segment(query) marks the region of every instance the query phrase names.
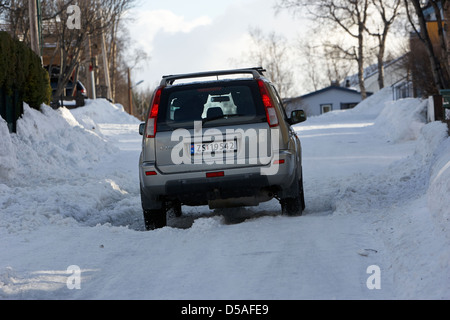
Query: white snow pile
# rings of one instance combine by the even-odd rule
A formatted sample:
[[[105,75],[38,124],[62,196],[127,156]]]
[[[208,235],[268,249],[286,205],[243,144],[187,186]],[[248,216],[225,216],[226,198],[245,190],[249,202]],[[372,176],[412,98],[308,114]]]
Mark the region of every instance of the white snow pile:
[[[423,101],[416,99],[403,99],[403,100],[392,102],[388,102],[376,121],[376,125],[380,131],[384,133],[388,139],[394,142],[399,142],[409,140],[415,140],[420,136],[420,131],[425,124],[426,118],[426,114],[427,100]]]
[[[85,107],[72,110],[72,114],[83,127],[89,130],[94,130],[98,127],[98,123],[130,124],[128,123],[139,123],[137,119],[131,116],[125,112],[123,106],[115,104],[112,104],[103,99],[101,99],[94,101],[89,101]]]
[[[82,126],[67,108],[61,108],[56,111],[45,105],[41,106],[41,112],[34,110],[24,103],[24,113],[17,123],[17,134],[12,135],[6,134],[7,127],[3,120],[0,124],[2,135],[2,141],[6,141],[6,147],[3,153],[3,162],[10,165],[6,168],[2,168],[0,175],[4,176],[7,174],[15,178],[14,181],[19,184],[23,183],[27,184],[36,179],[42,179],[55,178],[77,173],[81,168],[85,168],[91,164],[99,161],[103,154],[113,152],[114,148],[98,135]]]
[[[375,118],[379,117],[381,112],[385,109],[386,105],[392,102],[392,88],[385,88],[376,94],[371,96],[360,103],[356,107],[352,109],[328,112],[319,116],[314,116],[308,117],[308,124],[311,125],[317,124],[326,123],[342,122],[343,117],[348,121],[355,121],[359,122],[366,119],[372,123]]]
[[[434,135],[430,139],[432,143],[426,145],[430,147],[436,146],[436,150],[428,150],[433,153],[432,158],[430,186],[427,193],[428,201],[428,206],[434,219],[436,222],[439,228],[443,230],[448,238],[450,239],[450,139],[442,137],[443,133],[442,127],[437,122],[434,126],[435,132],[428,131]],[[435,141],[443,139],[443,142]]]
[[[50,223],[69,223],[68,217],[72,217],[73,221],[90,225],[108,222],[114,211],[109,203],[121,200],[125,193],[114,181],[107,179],[99,172],[98,182],[92,183],[96,176],[100,162],[119,151],[117,147],[107,141],[98,126],[98,122],[129,123],[140,123],[137,119],[126,114],[123,109],[104,100],[96,100],[87,102],[86,107],[70,111],[64,107],[55,110],[43,104],[40,111],[34,110],[24,103],[24,113],[17,123],[17,134],[10,135],[5,120],[0,120],[0,160],[0,209],[3,202],[9,203],[6,209],[0,211],[0,226],[6,227],[9,232],[25,232]],[[104,214],[92,214],[103,210]]]
[[[86,107],[70,111],[64,107],[55,110],[43,104],[40,112],[24,104],[24,113],[17,123],[17,134],[9,135],[6,122],[0,118],[0,133],[2,138],[0,142],[0,177],[7,178],[15,177],[14,181],[18,183],[23,182],[27,184],[27,180],[35,178],[44,179],[61,176],[66,177],[71,174],[78,174],[81,169],[85,169],[96,163],[106,155],[117,152],[117,148],[107,141],[99,128],[98,123],[110,123],[119,124],[140,123],[137,119],[124,112],[123,107],[112,104],[102,99],[92,101],[88,99]]]
[[[11,176],[15,170],[17,166],[16,164],[15,149],[10,136],[6,121],[0,117],[0,179],[8,180]]]
[[[450,231],[450,142],[447,125],[441,122],[434,122],[426,124],[426,115],[427,101],[422,101],[418,99],[406,99],[395,102],[388,102],[376,121],[376,126],[392,142],[411,141],[416,141],[415,150],[413,155],[392,165],[391,170],[392,184],[399,173],[403,174],[398,188],[403,188],[405,193],[410,193],[410,199],[423,193],[427,194],[429,208],[434,220],[440,229]],[[450,238],[450,232],[446,232],[446,236]],[[417,181],[422,181],[422,184],[417,184]],[[417,176],[422,178],[417,180]]]
[[[371,208],[382,207],[386,208],[395,203],[399,195],[403,195],[403,199],[416,199],[426,192],[428,199],[428,206],[437,224],[444,230],[450,230],[450,142],[447,125],[441,122],[426,123],[427,100],[415,99],[404,99],[396,101],[391,101],[391,88],[386,88],[377,94],[365,100],[354,109],[349,111],[349,115],[356,115],[362,113],[376,115],[373,128],[376,134],[387,140],[388,144],[396,145],[410,141],[414,144],[414,153],[408,157],[394,162],[386,168],[386,173],[382,175],[373,174],[367,179],[355,178],[359,181],[365,181],[363,190],[354,190],[350,187],[342,192],[336,205],[344,205],[348,203],[348,196],[367,193],[373,195],[373,200],[370,204]],[[347,185],[354,185],[355,181],[349,180]],[[396,192],[392,192],[392,188],[396,188]],[[450,237],[450,233],[446,234]]]
[[[359,212],[370,213],[378,217],[377,228],[381,230],[387,246],[391,252],[395,281],[402,284],[401,289],[395,294],[407,299],[416,299],[419,291],[426,292],[434,292],[435,297],[450,298],[450,251],[441,249],[449,245],[450,233],[450,142],[447,125],[441,122],[426,123],[426,114],[427,102],[419,99],[405,99],[398,101],[386,101],[374,123],[373,131],[395,148],[411,144],[414,152],[409,156],[393,162],[381,172],[351,176],[335,198],[334,209],[335,214],[344,214]],[[358,107],[352,112],[359,112]],[[369,98],[365,103],[371,103]],[[441,282],[446,284],[440,287]],[[421,267],[426,269],[423,273]]]

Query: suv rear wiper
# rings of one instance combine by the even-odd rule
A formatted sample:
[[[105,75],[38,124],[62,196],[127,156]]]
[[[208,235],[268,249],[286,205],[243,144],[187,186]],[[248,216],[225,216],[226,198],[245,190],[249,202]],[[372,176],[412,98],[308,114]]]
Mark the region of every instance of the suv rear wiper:
[[[233,114],[231,115],[222,115],[209,118],[206,118],[202,120],[202,124],[204,124],[211,121],[222,119],[227,119],[233,117],[235,117],[246,116],[242,114]]]

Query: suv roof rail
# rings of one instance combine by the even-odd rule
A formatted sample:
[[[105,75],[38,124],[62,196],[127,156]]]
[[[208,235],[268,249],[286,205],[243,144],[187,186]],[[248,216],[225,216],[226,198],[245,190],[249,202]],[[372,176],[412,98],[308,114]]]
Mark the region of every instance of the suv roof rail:
[[[252,74],[254,79],[259,79],[264,76],[265,69],[261,67],[256,67],[254,68],[249,68],[229,70],[214,71],[194,73],[176,75],[172,75],[164,76],[161,82],[161,86],[173,85],[176,80],[185,79],[199,78],[203,77],[218,76],[238,74]]]

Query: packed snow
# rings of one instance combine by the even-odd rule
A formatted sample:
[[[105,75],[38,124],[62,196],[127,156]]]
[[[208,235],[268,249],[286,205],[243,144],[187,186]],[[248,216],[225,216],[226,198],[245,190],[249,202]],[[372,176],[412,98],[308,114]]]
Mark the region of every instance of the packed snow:
[[[0,119],[0,299],[113,299],[204,300],[395,299],[450,299],[450,142],[446,125],[439,122],[426,123],[426,102],[416,98],[391,102],[392,92],[386,89],[366,100],[352,110],[333,112],[309,119],[295,128],[302,142],[304,179],[307,209],[301,217],[282,217],[279,204],[276,200],[253,207],[231,210],[211,210],[207,207],[182,207],[185,214],[182,218],[170,217],[168,228],[145,232],[140,203],[138,169],[141,140],[138,130],[140,121],[124,112],[123,108],[103,100],[88,101],[85,107],[72,110],[64,108],[54,110],[44,104],[40,112],[25,106],[24,115],[19,121],[17,134],[9,134],[5,120]]]

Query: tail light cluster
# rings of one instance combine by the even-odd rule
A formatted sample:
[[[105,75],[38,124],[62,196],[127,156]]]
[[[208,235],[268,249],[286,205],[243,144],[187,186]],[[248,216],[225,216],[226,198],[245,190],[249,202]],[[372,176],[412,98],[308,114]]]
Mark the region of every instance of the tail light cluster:
[[[159,109],[161,99],[162,89],[164,88],[158,88],[153,97],[153,98],[149,115],[147,123],[146,133],[146,137],[149,138],[154,138],[156,134],[157,130],[157,120]]]
[[[270,127],[276,127],[280,124],[279,123],[274,104],[265,84],[263,80],[258,80],[258,83],[263,103],[265,107],[267,117],[267,121]]]

